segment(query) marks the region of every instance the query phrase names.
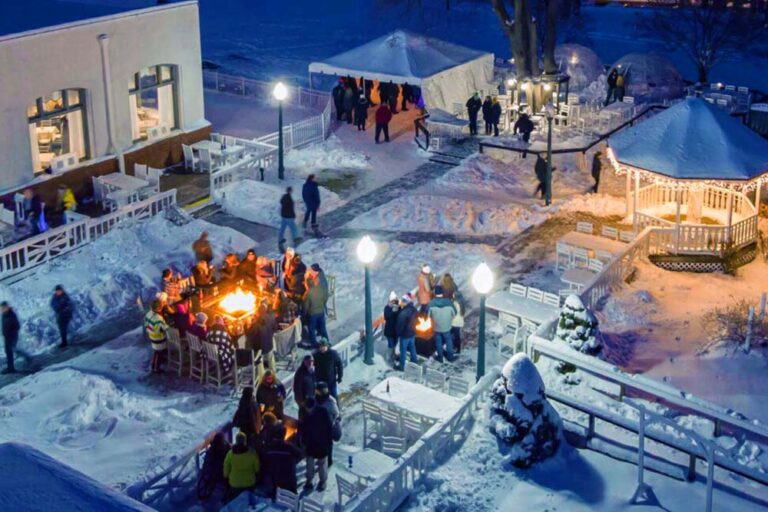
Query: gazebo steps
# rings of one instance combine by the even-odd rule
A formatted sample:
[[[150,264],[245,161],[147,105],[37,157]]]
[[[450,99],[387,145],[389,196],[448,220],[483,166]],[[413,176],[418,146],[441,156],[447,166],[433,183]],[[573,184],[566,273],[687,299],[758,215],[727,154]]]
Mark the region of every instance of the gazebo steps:
[[[724,272],[728,273],[751,262],[756,258],[758,250],[757,242],[755,242],[744,247],[729,255],[723,257],[715,255],[684,255],[664,254],[650,255],[649,260],[660,268],[671,271],[698,272],[698,273],[713,272]]]

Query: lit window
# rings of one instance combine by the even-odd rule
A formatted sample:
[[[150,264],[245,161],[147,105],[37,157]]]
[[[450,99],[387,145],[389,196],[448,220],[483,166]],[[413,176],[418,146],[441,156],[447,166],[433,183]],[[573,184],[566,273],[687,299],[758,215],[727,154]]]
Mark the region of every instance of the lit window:
[[[177,72],[176,66],[170,65],[159,65],[143,69],[134,75],[129,82],[129,105],[131,110],[132,126],[132,136],[134,141],[149,139],[150,129],[159,126],[166,126],[171,129],[177,128],[177,115],[176,110],[177,96],[176,92]]]
[[[51,162],[54,158],[72,154],[79,162],[88,158],[88,146],[87,142],[85,108],[83,104],[84,90],[80,89],[69,89],[52,92],[49,96],[39,98],[32,104],[27,107],[30,137],[30,145],[35,175],[41,173],[51,166]]]

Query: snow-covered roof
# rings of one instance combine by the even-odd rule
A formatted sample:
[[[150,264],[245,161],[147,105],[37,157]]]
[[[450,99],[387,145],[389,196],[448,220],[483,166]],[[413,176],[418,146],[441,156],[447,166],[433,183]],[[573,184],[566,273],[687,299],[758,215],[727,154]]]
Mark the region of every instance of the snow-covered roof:
[[[614,157],[619,163],[676,179],[739,181],[752,179],[768,172],[768,142],[750,129],[724,111],[700,98],[688,98],[655,116],[608,138],[608,142]]]
[[[5,443],[0,445],[0,500],[3,510],[55,510],[61,512],[87,511],[142,512],[150,512],[154,510],[90,478],[30,446],[18,443]]]
[[[413,33],[406,30],[398,30],[360,46],[334,56],[321,62],[312,62],[309,67],[310,73],[323,73],[340,75],[365,76],[365,78],[385,81],[406,82],[417,85],[424,79],[460,65],[491,54]]]

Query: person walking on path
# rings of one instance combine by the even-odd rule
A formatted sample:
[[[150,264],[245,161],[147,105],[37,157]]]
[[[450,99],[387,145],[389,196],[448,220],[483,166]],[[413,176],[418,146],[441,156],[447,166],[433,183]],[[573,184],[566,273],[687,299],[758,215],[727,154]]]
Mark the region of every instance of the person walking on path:
[[[535,127],[528,114],[523,112],[515,123],[513,127],[513,131],[516,136],[520,132],[520,138],[526,145],[530,143],[530,138],[531,134]],[[527,153],[523,151],[522,157],[525,158],[527,157]]]
[[[15,373],[14,357],[14,353],[17,352],[29,362],[30,358],[26,353],[17,348],[18,338],[21,325],[15,312],[7,302],[3,301],[0,305],[0,309],[2,312],[2,332],[4,340],[4,346],[6,358],[6,368],[0,373],[4,374]]]
[[[468,114],[470,135],[477,135],[478,131],[477,126],[478,114],[482,107],[482,101],[479,95],[476,91],[471,98],[466,102],[466,106]]]
[[[328,386],[331,396],[338,400],[337,384],[342,383],[343,373],[343,365],[340,356],[337,351],[330,346],[330,341],[326,338],[322,338],[320,342],[319,348],[314,352],[313,356],[315,367],[315,378],[316,382],[325,382]]]
[[[389,133],[389,124],[392,118],[392,113],[386,103],[382,102],[382,103],[375,112],[375,143],[378,144],[381,133],[383,132],[384,136],[384,142],[390,142]]]
[[[305,204],[306,211],[304,217],[302,225],[305,230],[307,226],[307,222],[311,220],[311,226],[313,231],[317,234],[318,230],[317,215],[321,202],[319,187],[314,174],[310,174],[307,178],[302,188],[302,197]]]
[[[357,127],[358,131],[365,131],[366,129],[367,114],[369,102],[366,98],[365,94],[361,94],[355,106],[354,114],[356,127]]]
[[[60,334],[60,348],[66,348],[68,344],[68,326],[74,314],[74,304],[61,285],[57,285],[54,290],[50,305],[53,310],[56,317],[57,326]]]
[[[492,118],[492,114],[491,110],[492,104],[491,97],[487,95],[483,102],[482,107],[482,113],[485,125],[485,135],[491,135],[492,131],[492,124],[491,120]]]
[[[544,158],[538,153],[534,169],[538,182],[539,182],[535,192],[534,193],[534,197],[537,193],[541,192],[541,198],[545,198],[546,194],[547,182],[547,164]]]
[[[336,115],[337,121],[342,121],[343,113],[343,103],[345,91],[343,84],[344,84],[344,79],[340,78],[338,82],[332,91],[332,95],[336,111]]]
[[[415,327],[418,317],[418,312],[415,307],[410,293],[406,293],[401,297],[400,311],[397,316],[396,327],[396,331],[399,342],[400,350],[399,366],[398,370],[403,371],[405,367],[406,353],[410,354],[411,362],[417,363],[418,359],[415,344]]]
[[[609,105],[614,99],[615,92],[617,84],[618,73],[617,69],[613,68],[610,72],[607,77],[606,81],[607,85],[607,93],[605,102],[605,106]]]
[[[501,104],[499,103],[498,98],[494,96],[492,100],[491,109],[491,121],[493,129],[493,136],[498,138],[499,134],[499,124],[501,120],[502,110]]]
[[[209,264],[213,259],[213,253],[211,245],[208,239],[208,233],[204,231],[201,234],[199,238],[193,242],[192,247],[194,253],[197,261],[205,261]]]
[[[225,503],[230,502],[243,492],[254,489],[256,485],[258,476],[260,472],[260,462],[259,457],[256,451],[249,447],[246,433],[242,432],[238,432],[235,437],[235,443],[227,454],[224,460],[223,474],[228,483],[228,487],[225,497]],[[249,496],[249,507],[252,500],[255,506],[255,500]]]
[[[330,454],[333,442],[332,429],[332,424],[328,410],[324,407],[318,406],[314,398],[308,398],[305,404],[306,414],[300,421],[299,431],[307,454],[305,491],[310,492],[313,488],[313,482],[316,471],[319,475],[319,481],[316,489],[321,492],[325,490],[328,476],[328,458]]]
[[[593,158],[591,170],[591,174],[595,182],[595,183],[591,191],[594,193],[598,192],[602,166],[601,158],[602,152],[598,151],[594,154]]]
[[[294,247],[301,241],[296,224],[296,218],[295,207],[292,195],[293,188],[288,186],[285,193],[280,199],[281,213],[281,223],[278,234],[279,248],[280,253],[285,252],[285,244],[286,240],[284,237],[286,229],[290,229]]]
[[[395,360],[395,349],[398,340],[397,331],[397,320],[400,309],[398,298],[395,292],[393,290],[389,296],[389,300],[386,306],[385,306],[383,315],[385,323],[384,330],[384,335],[387,341],[388,353],[388,360],[391,364],[396,365]]]
[[[318,278],[310,278],[306,280],[307,290],[304,299],[304,308],[309,320],[308,325],[310,345],[314,348],[318,346],[318,334],[323,338],[327,339],[329,337],[327,331],[325,313],[325,307],[327,299],[327,294],[320,284]]]
[[[443,362],[444,354],[446,359],[450,362],[455,360],[453,352],[453,343],[451,337],[451,331],[452,323],[456,313],[453,303],[448,299],[444,297],[442,286],[438,285],[435,288],[435,298],[430,301],[429,308],[429,315],[432,321],[434,333],[434,338],[437,351],[437,362]]]
[[[163,309],[162,303],[157,299],[152,302],[151,308],[144,317],[144,327],[146,334],[152,345],[153,355],[151,362],[151,373],[163,373],[162,369],[163,355],[166,350],[166,334],[168,326],[161,314]]]

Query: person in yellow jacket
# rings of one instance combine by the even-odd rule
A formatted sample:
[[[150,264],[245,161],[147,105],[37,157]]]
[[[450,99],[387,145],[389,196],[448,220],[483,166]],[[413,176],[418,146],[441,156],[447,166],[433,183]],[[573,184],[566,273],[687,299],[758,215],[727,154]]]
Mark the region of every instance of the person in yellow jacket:
[[[152,345],[153,353],[151,364],[151,369],[152,373],[162,373],[162,357],[166,350],[166,333],[168,326],[162,316],[163,305],[160,300],[155,299],[152,303],[151,309],[147,313],[144,318],[144,326],[146,334]]]
[[[77,209],[78,204],[73,191],[69,186],[63,184],[59,186],[58,193],[58,205],[63,214],[64,222],[66,224],[72,221],[69,214]]]
[[[235,437],[235,443],[226,456],[224,460],[223,473],[228,483],[228,490],[225,498],[225,502],[229,502],[245,491],[252,489],[256,486],[257,480],[260,470],[260,461],[257,452],[249,447],[247,443],[247,435],[243,432],[238,432]]]

